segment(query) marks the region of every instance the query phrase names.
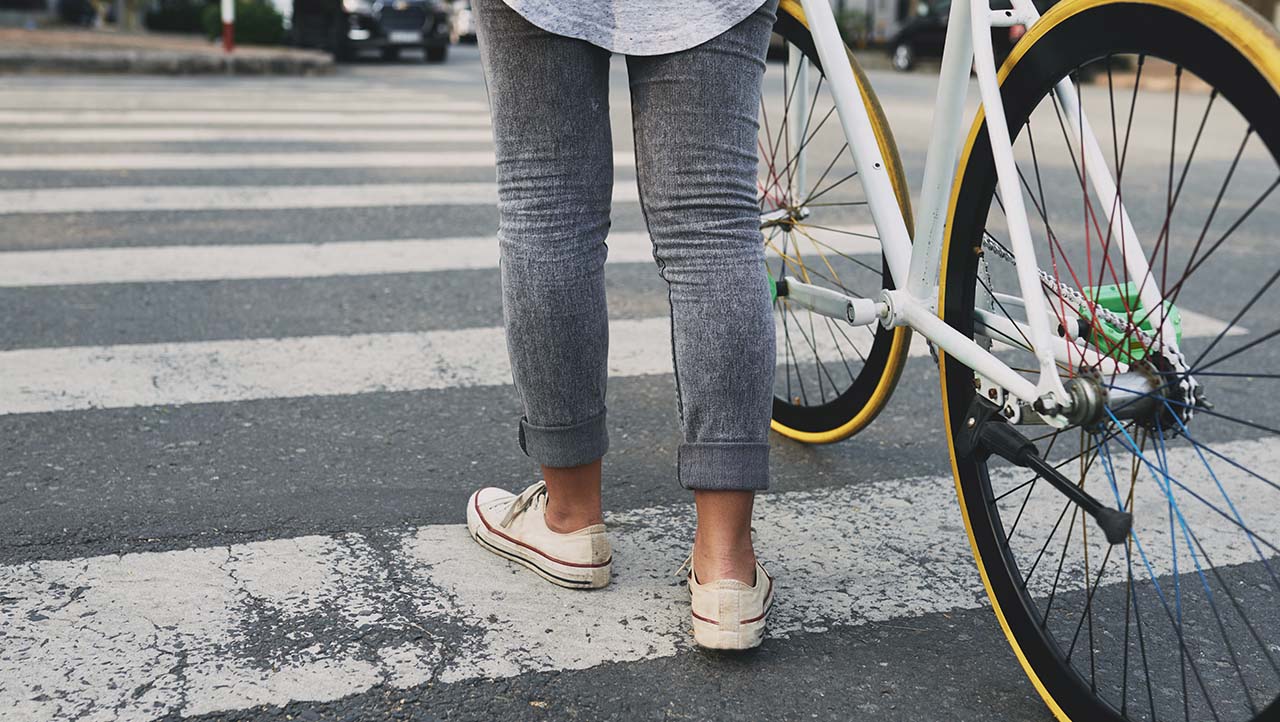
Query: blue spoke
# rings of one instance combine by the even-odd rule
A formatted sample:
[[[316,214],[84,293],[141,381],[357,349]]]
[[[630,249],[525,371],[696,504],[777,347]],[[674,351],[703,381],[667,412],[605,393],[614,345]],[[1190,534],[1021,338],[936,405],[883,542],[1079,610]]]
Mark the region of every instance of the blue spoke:
[[[1148,573],[1156,587],[1158,597],[1178,637],[1180,654],[1183,661],[1182,670],[1184,677],[1183,691],[1184,713],[1189,721],[1189,696],[1186,692],[1185,679],[1186,665],[1190,667],[1207,705],[1215,720],[1220,720],[1194,660],[1193,656],[1186,647],[1182,624],[1180,586],[1180,578],[1177,572],[1176,539],[1172,540],[1174,551],[1173,565],[1174,569],[1173,579],[1175,588],[1176,620],[1175,615],[1170,609],[1152,568],[1135,533],[1131,532],[1131,536],[1137,545]],[[1143,454],[1128,432],[1121,427],[1121,433],[1126,443],[1122,443],[1126,450],[1144,463],[1152,474],[1158,486],[1164,491],[1169,502],[1171,513],[1181,519],[1181,514],[1172,496],[1171,485],[1161,484],[1161,470],[1157,467]],[[1115,424],[1119,425],[1119,420],[1112,415],[1109,409],[1104,409]],[[1164,472],[1166,480],[1173,481],[1173,477]]]
[[[1239,665],[1238,658],[1224,626],[1210,585],[1195,549],[1199,542],[1197,537],[1190,529],[1177,503],[1171,485],[1163,485],[1176,516],[1177,521],[1197,575],[1205,591],[1208,604],[1212,612],[1240,681],[1245,690],[1245,695],[1251,710],[1256,714],[1257,708]],[[1158,454],[1167,479],[1168,460],[1167,450],[1160,427],[1157,419],[1157,432],[1155,436]],[[1246,626],[1249,620],[1245,619]]]
[[[1280,591],[1280,582],[1271,567],[1268,560],[1263,554],[1252,533],[1215,472],[1202,452],[1202,445],[1191,436],[1188,429],[1167,404],[1165,408],[1169,408],[1172,417],[1181,430],[1182,434],[1190,443],[1223,497],[1239,525],[1244,531],[1255,551],[1259,556],[1272,579],[1274,585]]]
[[[1245,473],[1280,491],[1280,485],[1252,470],[1245,467],[1239,463],[1210,447],[1202,445],[1192,439],[1189,435],[1184,433],[1187,439],[1198,447]]]
[[[1185,637],[1182,611],[1181,578],[1178,568],[1177,536],[1174,525],[1174,518],[1176,503],[1168,486],[1159,484],[1160,475],[1152,470],[1158,484],[1165,493],[1167,503],[1173,566],[1173,575],[1177,633],[1180,639]],[[1160,464],[1160,473],[1169,478],[1167,457],[1164,453],[1163,434],[1159,417],[1157,415],[1155,432],[1156,446],[1155,452],[1157,460]],[[1184,717],[1186,722],[1190,722],[1190,705],[1187,691],[1186,676],[1187,653],[1183,645],[1180,663],[1180,671],[1183,699]],[[1135,444],[1134,453],[1140,453]]]
[[[1268,540],[1254,533],[1229,514],[1188,487],[1177,478],[1170,474],[1166,476],[1170,482],[1187,493],[1210,509],[1228,520],[1250,535],[1251,539],[1260,542],[1274,553],[1280,555],[1280,548]],[[1136,454],[1149,467],[1155,467],[1144,455]],[[1259,559],[1267,564],[1267,557],[1259,550]],[[1142,394],[1142,392],[1128,390],[1113,386],[1112,388],[1117,388],[1137,394]],[[1115,418],[1110,409],[1106,409],[1107,414],[1113,419]],[[1121,429],[1124,434],[1128,439],[1128,434]]]

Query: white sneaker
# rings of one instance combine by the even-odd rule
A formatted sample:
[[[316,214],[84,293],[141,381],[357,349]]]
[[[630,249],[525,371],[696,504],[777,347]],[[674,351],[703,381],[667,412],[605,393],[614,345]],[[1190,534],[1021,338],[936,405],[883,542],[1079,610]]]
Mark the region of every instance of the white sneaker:
[[[697,581],[690,564],[688,584],[691,595],[692,620],[695,642],[704,648],[734,650],[752,649],[762,642],[773,597],[773,581],[757,560],[755,568],[756,578],[754,586],[735,580],[727,579],[701,584]]]
[[[569,533],[554,532],[546,526],[545,515],[547,493],[544,481],[539,481],[517,496],[504,490],[490,487],[475,492],[468,501],[467,524],[471,536],[484,547],[499,555],[526,566],[553,584],[569,588],[592,589],[605,587],[610,581],[612,554],[603,523]]]

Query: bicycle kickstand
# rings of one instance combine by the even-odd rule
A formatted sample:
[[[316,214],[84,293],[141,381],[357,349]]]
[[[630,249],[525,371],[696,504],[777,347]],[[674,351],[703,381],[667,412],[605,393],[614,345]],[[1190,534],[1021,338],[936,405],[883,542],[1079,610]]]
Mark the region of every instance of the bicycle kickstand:
[[[961,433],[957,435],[957,451],[964,454],[974,454],[983,460],[993,454],[1018,466],[1030,469],[1043,478],[1095,520],[1110,544],[1119,544],[1127,538],[1132,528],[1132,514],[1108,507],[1066,477],[1040,455],[1035,445],[1003,418],[999,408],[980,397],[975,397],[968,410]]]

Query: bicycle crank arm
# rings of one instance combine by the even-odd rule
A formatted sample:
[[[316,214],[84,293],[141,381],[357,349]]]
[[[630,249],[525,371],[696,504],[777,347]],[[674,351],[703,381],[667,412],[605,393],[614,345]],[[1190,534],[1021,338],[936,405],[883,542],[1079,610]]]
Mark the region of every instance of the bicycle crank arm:
[[[1123,542],[1128,536],[1132,527],[1132,514],[1108,507],[1066,477],[1040,455],[1035,445],[1004,419],[998,408],[980,397],[975,397],[964,422],[965,428],[957,437],[958,450],[967,454],[976,454],[984,458],[994,454],[1020,467],[1028,468],[1044,479],[1095,520],[1109,543],[1113,545]]]
[[[872,299],[851,297],[829,289],[802,282],[792,276],[788,276],[777,282],[777,296],[821,315],[846,321],[852,325],[861,326],[871,325],[880,321],[887,313],[887,306]]]

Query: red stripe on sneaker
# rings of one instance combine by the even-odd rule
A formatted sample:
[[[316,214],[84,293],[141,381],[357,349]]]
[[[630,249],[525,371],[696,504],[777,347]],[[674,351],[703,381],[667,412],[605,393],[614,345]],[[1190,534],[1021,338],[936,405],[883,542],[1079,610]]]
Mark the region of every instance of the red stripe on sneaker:
[[[611,558],[600,564],[585,564],[566,561],[551,556],[533,546],[507,535],[496,529],[488,522],[479,506],[478,497],[473,501],[477,514],[488,531],[508,541],[530,550],[551,561],[562,565],[577,568],[601,568],[607,566],[611,563]]]
[[[766,600],[762,614],[753,618],[741,621],[740,624],[748,624],[757,622],[765,618],[771,605],[771,598],[773,579],[765,572],[765,576],[769,583],[766,592]],[[691,610],[692,616],[701,621],[719,626],[718,621],[701,616],[696,612]]]

